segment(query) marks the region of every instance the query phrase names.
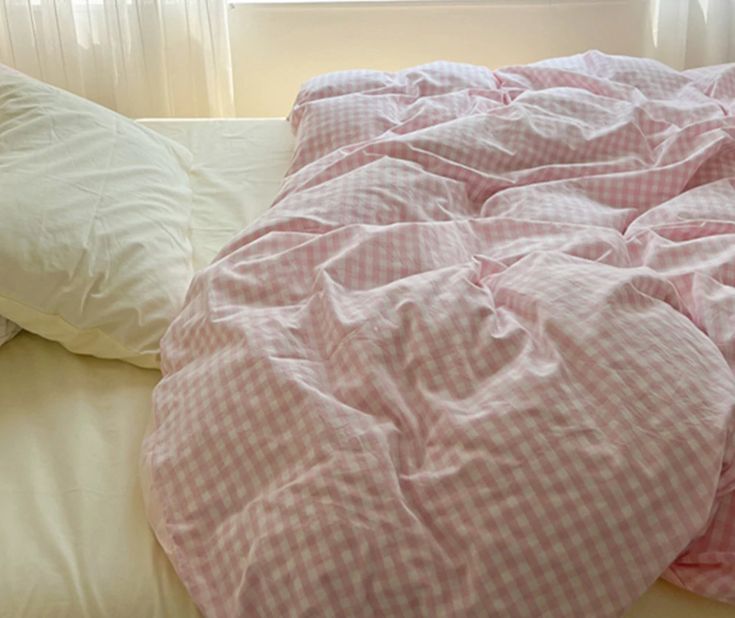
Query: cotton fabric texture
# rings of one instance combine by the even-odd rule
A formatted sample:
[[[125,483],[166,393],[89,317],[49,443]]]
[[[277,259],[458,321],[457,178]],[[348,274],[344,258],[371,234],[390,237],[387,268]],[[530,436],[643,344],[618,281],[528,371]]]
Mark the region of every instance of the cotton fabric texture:
[[[618,616],[662,574],[680,587],[735,603],[735,269],[735,181],[735,66],[678,72],[653,61],[591,54],[499,70],[456,64],[432,64],[394,74],[362,71],[324,75],[303,86],[290,117],[298,138],[293,163],[271,210],[227,245],[193,283],[185,307],[162,341],[163,379],[154,392],[154,428],[142,447],[151,522],[190,594],[207,616]]]
[[[190,236],[191,194],[188,151],[108,109],[0,66],[0,307],[0,315],[35,333],[59,342],[73,352],[125,360],[145,368],[158,366],[159,340],[182,304],[192,273]]]

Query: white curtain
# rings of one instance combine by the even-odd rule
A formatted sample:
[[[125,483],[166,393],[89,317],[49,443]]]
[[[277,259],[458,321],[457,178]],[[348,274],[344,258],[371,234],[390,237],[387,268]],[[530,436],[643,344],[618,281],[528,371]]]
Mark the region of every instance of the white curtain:
[[[678,69],[731,62],[735,62],[735,0],[649,0],[649,23],[647,28],[646,55],[656,58]]]
[[[84,96],[132,117],[171,116],[175,117],[234,116],[234,96],[225,0],[0,0],[0,61],[21,71]]]

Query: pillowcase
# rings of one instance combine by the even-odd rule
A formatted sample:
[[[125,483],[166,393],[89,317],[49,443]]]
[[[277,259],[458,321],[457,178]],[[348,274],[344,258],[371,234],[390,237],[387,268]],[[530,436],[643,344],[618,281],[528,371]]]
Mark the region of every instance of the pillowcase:
[[[159,340],[180,308],[192,275],[190,225],[192,195],[189,178],[190,154],[186,150],[130,120],[93,103],[33,79],[0,65],[0,308],[0,315],[29,331],[57,341],[73,352],[125,360],[143,367],[158,367]]]
[[[4,318],[0,317],[0,346],[1,346],[8,341],[14,337],[21,329],[14,323],[9,321]]]

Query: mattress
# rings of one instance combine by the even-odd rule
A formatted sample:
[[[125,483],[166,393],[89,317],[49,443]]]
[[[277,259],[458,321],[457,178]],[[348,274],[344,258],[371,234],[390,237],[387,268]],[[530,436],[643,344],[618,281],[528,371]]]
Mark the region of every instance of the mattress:
[[[4,560],[0,560],[0,617],[133,616],[186,618],[199,615],[148,526],[143,507],[137,469],[139,446],[150,416],[150,394],[161,374],[116,361],[107,361],[70,354],[59,345],[23,332],[0,351],[0,546]],[[147,126],[187,146],[194,155],[193,181],[195,192],[192,237],[196,267],[206,265],[229,238],[269,206],[290,159],[293,143],[288,124],[281,119],[240,120],[143,121]],[[657,582],[625,616],[629,618],[735,617],[735,608],[696,597],[664,582]]]

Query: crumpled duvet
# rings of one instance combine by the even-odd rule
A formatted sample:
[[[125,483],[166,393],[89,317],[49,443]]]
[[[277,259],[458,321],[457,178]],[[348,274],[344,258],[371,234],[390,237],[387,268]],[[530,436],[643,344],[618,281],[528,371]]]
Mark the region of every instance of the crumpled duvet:
[[[155,391],[155,427],[144,443],[142,463],[150,484],[151,522],[190,593],[206,616],[619,616],[659,575],[696,592],[735,603],[735,65],[677,72],[653,61],[592,53],[501,70],[440,62],[393,74],[359,70],[319,76],[302,87],[290,117],[298,139],[293,163],[272,209],[230,243],[193,282],[185,308],[162,341],[164,378]]]

